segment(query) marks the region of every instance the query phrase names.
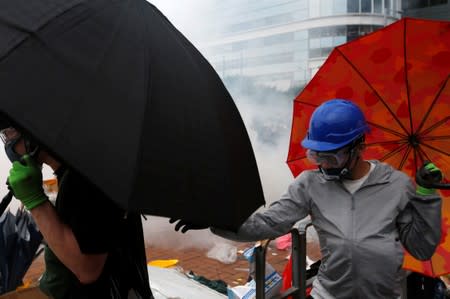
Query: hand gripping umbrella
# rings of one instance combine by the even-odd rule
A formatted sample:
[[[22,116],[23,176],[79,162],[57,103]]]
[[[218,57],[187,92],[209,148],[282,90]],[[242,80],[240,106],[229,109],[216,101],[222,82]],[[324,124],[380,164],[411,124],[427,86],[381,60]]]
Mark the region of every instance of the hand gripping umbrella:
[[[186,38],[152,5],[144,0],[3,0],[0,4],[0,112],[17,126],[32,136],[58,158],[87,178],[123,208],[147,214],[180,218],[199,224],[235,229],[256,209],[265,203],[254,154],[245,128],[235,104],[214,69]]]
[[[351,100],[358,104],[364,111],[372,131],[366,138],[367,147],[366,152],[368,157],[384,161],[403,171],[412,177],[425,160],[432,161],[441,168],[446,178],[450,178],[450,22],[404,18],[380,30],[335,48],[311,81],[295,99],[291,139],[287,162],[292,172],[296,176],[304,169],[312,168],[305,156],[305,150],[299,144],[306,134],[309,119],[314,109],[324,101],[334,98],[343,98]],[[418,262],[407,253],[403,267],[432,276],[438,276],[450,272],[450,192],[442,189],[443,203],[442,240],[434,256],[428,262]],[[449,187],[442,183],[439,187]]]

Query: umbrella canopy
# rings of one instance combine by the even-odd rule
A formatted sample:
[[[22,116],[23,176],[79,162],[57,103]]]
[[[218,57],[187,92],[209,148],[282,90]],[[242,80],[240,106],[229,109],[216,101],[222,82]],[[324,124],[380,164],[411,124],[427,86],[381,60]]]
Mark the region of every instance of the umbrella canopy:
[[[32,219],[30,213],[19,209],[15,215],[8,211],[0,217],[0,294],[12,291],[22,284],[22,280],[34,259],[37,250],[43,238],[36,225]]]
[[[341,98],[348,99],[358,104],[364,112],[372,131],[366,138],[367,148],[365,154],[368,158],[377,159],[389,163],[413,177],[424,160],[432,161],[442,169],[445,177],[450,177],[450,22],[431,21],[416,19],[404,18],[380,30],[335,48],[314,77],[294,101],[292,132],[287,162],[292,172],[296,176],[304,169],[315,168],[306,158],[305,149],[299,144],[306,135],[310,116],[315,108],[323,102],[333,98]],[[450,193],[442,190],[443,202],[442,242],[431,260],[424,263],[414,260],[408,253],[405,261],[405,268],[434,276],[450,272]]]
[[[0,5],[0,111],[17,126],[30,134],[60,159],[91,181],[114,201],[126,209],[148,214],[181,218],[200,224],[206,224],[234,230],[256,209],[265,203],[253,150],[242,120],[233,100],[215,71],[200,53],[153,5],[143,0],[4,0]]]

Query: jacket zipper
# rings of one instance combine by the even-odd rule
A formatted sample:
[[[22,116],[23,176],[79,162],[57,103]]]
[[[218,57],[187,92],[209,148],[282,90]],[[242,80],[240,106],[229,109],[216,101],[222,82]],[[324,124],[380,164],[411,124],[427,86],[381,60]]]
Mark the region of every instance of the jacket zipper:
[[[357,276],[354,260],[354,243],[356,239],[355,225],[356,220],[355,213],[355,199],[354,194],[351,194],[351,217],[352,223],[351,227],[352,231],[351,237],[352,236],[350,252],[351,252],[351,257],[350,261],[351,261],[352,274],[352,278],[354,282],[353,284],[353,288],[352,292],[353,294],[353,298],[358,298],[357,293],[356,286],[360,283],[357,280],[358,274]]]

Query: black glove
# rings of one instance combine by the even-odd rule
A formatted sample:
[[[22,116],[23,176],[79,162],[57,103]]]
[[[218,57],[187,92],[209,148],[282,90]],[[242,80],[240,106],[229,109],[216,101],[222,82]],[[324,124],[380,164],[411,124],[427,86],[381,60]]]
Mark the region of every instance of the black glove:
[[[416,172],[416,183],[418,184],[416,192],[422,195],[427,195],[431,194],[435,192],[434,187],[435,184],[439,184],[442,181],[443,177],[441,170],[436,166],[432,163],[428,161],[425,161],[421,168]]]
[[[169,223],[173,223],[177,221],[179,222],[175,225],[175,231],[180,231],[181,228],[181,232],[184,233],[189,230],[198,230],[205,229],[209,228],[209,225],[196,224],[186,220],[174,218],[170,218],[169,221]]]

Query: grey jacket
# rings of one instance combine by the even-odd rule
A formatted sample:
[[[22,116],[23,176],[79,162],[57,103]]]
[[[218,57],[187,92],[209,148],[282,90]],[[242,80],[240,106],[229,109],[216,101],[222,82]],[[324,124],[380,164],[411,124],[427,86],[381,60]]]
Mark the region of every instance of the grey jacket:
[[[414,256],[419,259],[429,259],[440,241],[441,231],[441,200],[438,195],[420,196],[416,195],[414,185],[408,176],[386,164],[375,161],[370,161],[376,163],[375,168],[360,188],[352,196],[339,181],[326,181],[318,171],[305,171],[295,179],[281,199],[273,203],[269,208],[262,212],[255,213],[246,220],[237,233],[211,228],[214,233],[226,238],[241,241],[253,241],[272,238],[288,233],[294,224],[309,214],[319,237],[322,257],[322,261],[317,278],[326,290],[337,298],[375,298],[379,299],[398,298],[400,294],[400,281],[403,277],[402,267],[404,247]]]

